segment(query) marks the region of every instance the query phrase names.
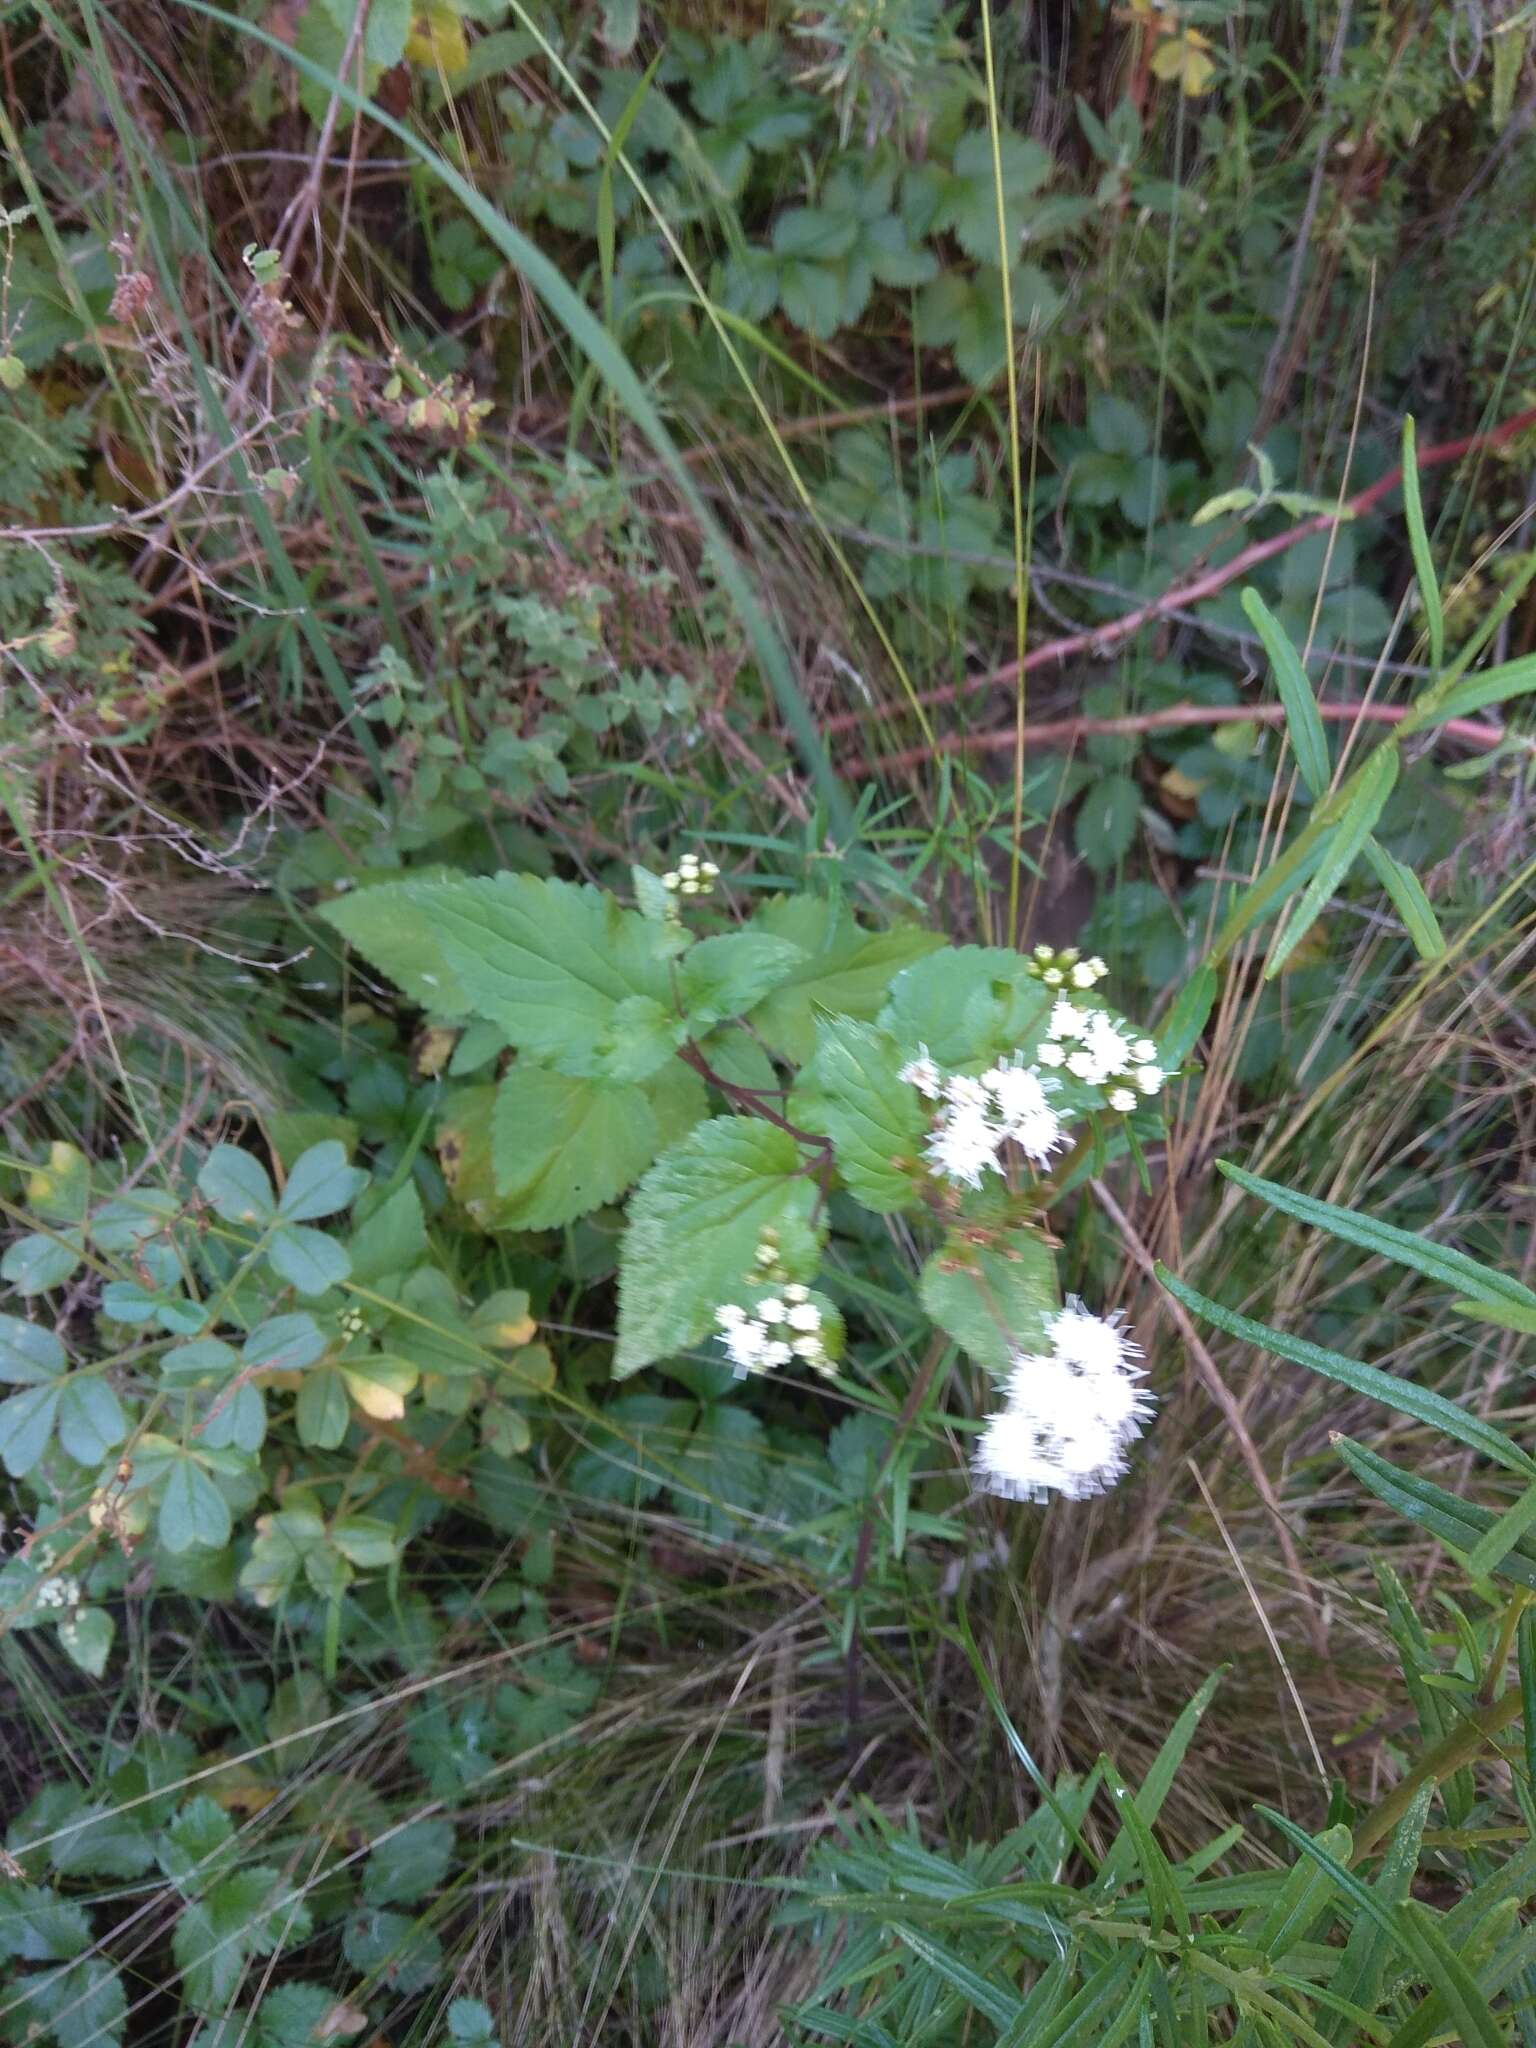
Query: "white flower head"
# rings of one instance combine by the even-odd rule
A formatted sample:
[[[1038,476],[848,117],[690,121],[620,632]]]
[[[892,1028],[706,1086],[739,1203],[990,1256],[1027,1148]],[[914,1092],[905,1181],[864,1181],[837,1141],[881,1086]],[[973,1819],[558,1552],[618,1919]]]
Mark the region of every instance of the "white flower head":
[[[1087,1309],[1079,1297],[1070,1295],[1063,1310],[1050,1319],[1047,1327],[1054,1357],[1088,1374],[1134,1369],[1134,1361],[1141,1357],[1141,1350],[1124,1326],[1123,1311],[1114,1311],[1108,1316],[1100,1316]]]
[[[996,1153],[1002,1134],[1000,1128],[989,1121],[982,1108],[963,1105],[954,1109],[941,1120],[928,1141],[926,1153],[932,1172],[976,1189],[988,1170],[999,1170]]]
[[[989,1107],[989,1089],[985,1081],[972,1076],[955,1074],[947,1077],[943,1085],[944,1100],[957,1110],[985,1110]]]
[[[813,1333],[820,1330],[822,1319],[821,1310],[813,1303],[806,1302],[796,1304],[788,1309],[785,1320],[790,1328],[801,1333]]]
[[[898,1079],[914,1087],[927,1098],[937,1100],[944,1091],[944,1078],[937,1064],[928,1053],[926,1046],[920,1046],[917,1055],[899,1070]]]
[[[1086,1414],[1077,1418],[1077,1425],[1069,1435],[1058,1430],[1047,1415],[1029,1407],[1009,1406],[991,1416],[978,1443],[975,1459],[976,1478],[986,1490],[1015,1500],[1042,1501],[1054,1491],[1072,1499],[1089,1498],[1114,1483],[1124,1471],[1124,1452],[1112,1429]]]
[[[1061,1044],[1051,1041],[1045,1041],[1037,1050],[1036,1059],[1040,1065],[1049,1068],[1056,1068],[1063,1065],[1066,1056]]]
[[[1097,1083],[1103,1077],[1096,1055],[1086,1048],[1079,1048],[1067,1054],[1065,1063],[1069,1073],[1087,1083]]]
[[[1129,1046],[1112,1020],[1105,1012],[1093,1012],[1085,1032],[1085,1041],[1104,1077],[1125,1073],[1131,1064]]]
[[[1062,970],[1054,966],[1044,969],[1041,978],[1046,985],[1052,987],[1059,987],[1063,985],[1066,978]]]
[[[1155,1062],[1157,1058],[1157,1046],[1149,1039],[1143,1038],[1132,1043],[1130,1049],[1132,1060],[1142,1064]]]
[[[1048,1034],[1054,1040],[1081,1038],[1090,1014],[1064,998],[1054,1002],[1048,1021]]]
[[[1157,1093],[1163,1085],[1164,1076],[1160,1068],[1155,1065],[1147,1065],[1135,1068],[1131,1078],[1142,1093],[1149,1096]]]
[[[763,1324],[776,1325],[786,1320],[787,1311],[785,1302],[777,1296],[769,1296],[759,1302],[756,1311],[757,1317]]]
[[[783,1288],[782,1293],[784,1301],[791,1304],[798,1304],[806,1302],[809,1296],[809,1290],[804,1284],[793,1283]]]
[[[1117,1113],[1128,1114],[1137,1107],[1138,1098],[1133,1088],[1117,1087],[1108,1092],[1108,1106]]]

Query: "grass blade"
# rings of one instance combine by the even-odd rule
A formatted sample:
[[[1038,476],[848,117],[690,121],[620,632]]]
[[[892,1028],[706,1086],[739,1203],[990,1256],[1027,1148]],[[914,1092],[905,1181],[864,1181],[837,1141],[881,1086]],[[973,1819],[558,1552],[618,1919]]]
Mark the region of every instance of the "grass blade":
[[[1158,1265],[1156,1275],[1168,1291],[1194,1314],[1247,1343],[1298,1364],[1431,1427],[1526,1478],[1536,1473],[1536,1463],[1499,1429],[1437,1393],[1383,1371],[1252,1320],[1206,1298]]]
[[[1494,1271],[1453,1248],[1444,1247],[1356,1211],[1340,1207],[1251,1174],[1224,1159],[1216,1167],[1224,1177],[1276,1209],[1369,1252],[1415,1270],[1437,1283],[1457,1289],[1485,1306],[1496,1308],[1507,1305],[1536,1313],[1536,1296],[1519,1281]]]

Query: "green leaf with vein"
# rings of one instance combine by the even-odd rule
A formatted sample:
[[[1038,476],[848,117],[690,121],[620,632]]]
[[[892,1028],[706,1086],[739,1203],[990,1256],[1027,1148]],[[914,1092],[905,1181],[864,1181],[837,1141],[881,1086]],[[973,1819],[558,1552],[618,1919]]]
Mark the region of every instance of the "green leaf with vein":
[[[1354,1475],[1382,1502],[1464,1556],[1470,1556],[1497,1518],[1491,1511],[1464,1500],[1388,1460],[1352,1439],[1337,1435],[1332,1446]],[[1536,1591],[1536,1550],[1529,1535],[1519,1537],[1494,1569],[1497,1575]]]
[[[613,1372],[620,1379],[669,1354],[703,1340],[714,1328],[714,1308],[736,1297],[751,1273],[755,1253],[765,1229],[777,1232],[783,1262],[791,1271],[813,1265],[820,1237],[812,1222],[819,1190],[793,1137],[758,1118],[730,1117],[707,1121],[660,1158],[643,1179],[631,1203],[620,1269],[618,1336]]]
[[[1381,1927],[1415,1971],[1439,1993],[1455,2023],[1458,2037],[1470,2048],[1504,2048],[1505,2037],[1466,1966],[1451,1949],[1429,1914],[1415,1910],[1416,1900],[1390,1904],[1297,1825],[1262,1804],[1256,1809],[1296,1847],[1321,1867],[1338,1890]]]
[[[1446,943],[1431,903],[1416,874],[1372,837],[1366,840],[1364,850],[1367,860],[1393,903],[1418,954],[1425,959],[1438,958],[1445,953]]]
[[[788,1113],[794,1123],[831,1140],[842,1182],[862,1205],[877,1213],[890,1213],[913,1205],[922,1176],[921,1153],[931,1114],[915,1088],[898,1078],[908,1056],[880,1027],[845,1017],[823,1017],[818,1027],[817,1047],[789,1100]]]
[[[789,939],[751,928],[699,941],[685,955],[678,971],[678,989],[690,1032],[698,1036],[723,1020],[747,1013],[804,962],[803,949]]]
[[[441,1014],[472,1013],[498,1025],[512,1045],[571,1075],[619,1074],[637,1080],[661,1065],[671,1050],[658,1036],[638,1050],[619,1008],[638,996],[668,1012],[672,1006],[666,961],[659,955],[653,926],[596,888],[505,872],[493,878],[384,884],[326,905],[322,913],[345,938],[416,1000]]]
[[[1191,1312],[1256,1348],[1290,1360],[1433,1428],[1513,1471],[1529,1476],[1536,1472],[1536,1463],[1497,1427],[1429,1389],[1255,1321],[1208,1299],[1159,1265],[1154,1269],[1161,1284]]]
[[[1370,1252],[1417,1271],[1440,1284],[1458,1289],[1491,1308],[1507,1304],[1521,1310],[1536,1311],[1536,1295],[1518,1280],[1487,1267],[1454,1248],[1443,1246],[1354,1210],[1344,1208],[1259,1177],[1223,1159],[1216,1164],[1223,1177],[1278,1210]]]
[[[1536,690],[1536,655],[1527,655],[1447,683],[1438,690],[1433,688],[1417,701],[1399,728],[1400,737],[1452,719],[1465,717]]]
[[[1444,662],[1444,614],[1422,507],[1417,464],[1414,419],[1410,414],[1404,418],[1402,430],[1402,484],[1405,515],[1418,588],[1425,613],[1432,665],[1438,670]]]
[[[1400,763],[1396,742],[1389,742],[1376,749],[1364,765],[1358,782],[1347,785],[1348,799],[1329,836],[1318,867],[1276,941],[1264,970],[1265,980],[1275,977],[1327,904],[1363,849],[1395,784]]]
[[[1022,1226],[995,1233],[995,1242],[982,1246],[955,1235],[925,1264],[919,1283],[920,1300],[929,1317],[979,1364],[999,1378],[1007,1373],[1016,1353],[1038,1353],[1046,1350],[1046,1320],[1060,1308],[1055,1256],[1039,1234]]]
[[[498,1199],[498,1227],[538,1229],[559,1226],[621,1195],[654,1158],[659,1141],[657,1120],[645,1090],[634,1083],[575,1077],[518,1062],[497,1088],[491,1131],[491,1149]]]
[[[811,1058],[814,1048],[818,1010],[865,1020],[875,1019],[894,977],[915,960],[943,946],[940,935],[907,925],[876,933],[861,926],[842,905],[807,896],[773,898],[756,912],[748,928],[794,943],[805,958],[756,1006],[752,1025],[772,1050],[799,1064]]]
[[[1332,767],[1325,731],[1311,685],[1300,660],[1284,630],[1255,590],[1245,587],[1240,601],[1268,656],[1286,718],[1287,731],[1301,777],[1314,799],[1322,797],[1331,779]]]
[[[1277,912],[1323,858],[1336,823],[1370,765],[1368,761],[1338,790],[1315,809],[1312,818],[1280,857],[1271,863],[1241,893],[1220,930],[1209,957],[1210,964],[1218,964],[1250,929]]]

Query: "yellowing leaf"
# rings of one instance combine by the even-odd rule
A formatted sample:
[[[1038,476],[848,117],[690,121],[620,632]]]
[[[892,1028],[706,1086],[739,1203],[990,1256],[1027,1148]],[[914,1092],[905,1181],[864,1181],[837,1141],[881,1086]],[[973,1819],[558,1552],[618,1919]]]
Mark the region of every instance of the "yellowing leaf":
[[[451,78],[462,72],[468,65],[468,49],[462,20],[449,4],[429,4],[414,15],[411,31],[405,43],[405,56],[411,62],[443,74]]]
[[[1159,779],[1159,786],[1167,796],[1179,801],[1194,801],[1206,785],[1204,780],[1191,777],[1178,767],[1170,767]]]
[[[376,1358],[339,1368],[349,1395],[358,1408],[373,1420],[399,1421],[405,1413],[405,1398],[415,1387],[419,1378],[418,1368],[400,1360]]]
[[[451,1058],[460,1033],[454,1028],[436,1026],[423,1030],[415,1049],[415,1063],[417,1074],[424,1078],[433,1078],[441,1072]]]
[[[84,1193],[88,1178],[88,1164],[84,1154],[76,1147],[64,1141],[55,1141],[50,1147],[48,1166],[37,1169],[28,1176],[27,1198],[29,1207],[42,1212],[78,1215],[83,1207]]]
[[[1209,40],[1197,30],[1189,28],[1161,42],[1151,57],[1150,68],[1157,77],[1168,82],[1177,81],[1187,96],[1200,96],[1207,90],[1215,71],[1214,61],[1207,53],[1210,47]]]

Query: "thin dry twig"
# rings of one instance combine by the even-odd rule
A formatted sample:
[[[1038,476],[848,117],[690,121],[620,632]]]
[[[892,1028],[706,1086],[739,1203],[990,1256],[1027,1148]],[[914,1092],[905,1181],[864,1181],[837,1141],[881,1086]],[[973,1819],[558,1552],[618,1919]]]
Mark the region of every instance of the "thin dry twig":
[[[1400,486],[1402,471],[1400,463],[1338,506],[1247,547],[1230,560],[1176,585],[1119,618],[1042,643],[1021,660],[984,670],[918,695],[911,703],[930,709],[987,688],[1012,683],[1042,667],[1081,655],[1100,660],[1143,628],[1214,595],[1253,570],[1315,534],[1327,532],[1343,518],[1364,516]],[[1536,423],[1536,407],[1528,407],[1494,428],[1419,449],[1416,464],[1420,470],[1447,464],[1473,452],[1487,452],[1504,445]],[[828,718],[822,729],[829,735],[859,727],[870,717],[896,718],[904,707],[879,702]]]

